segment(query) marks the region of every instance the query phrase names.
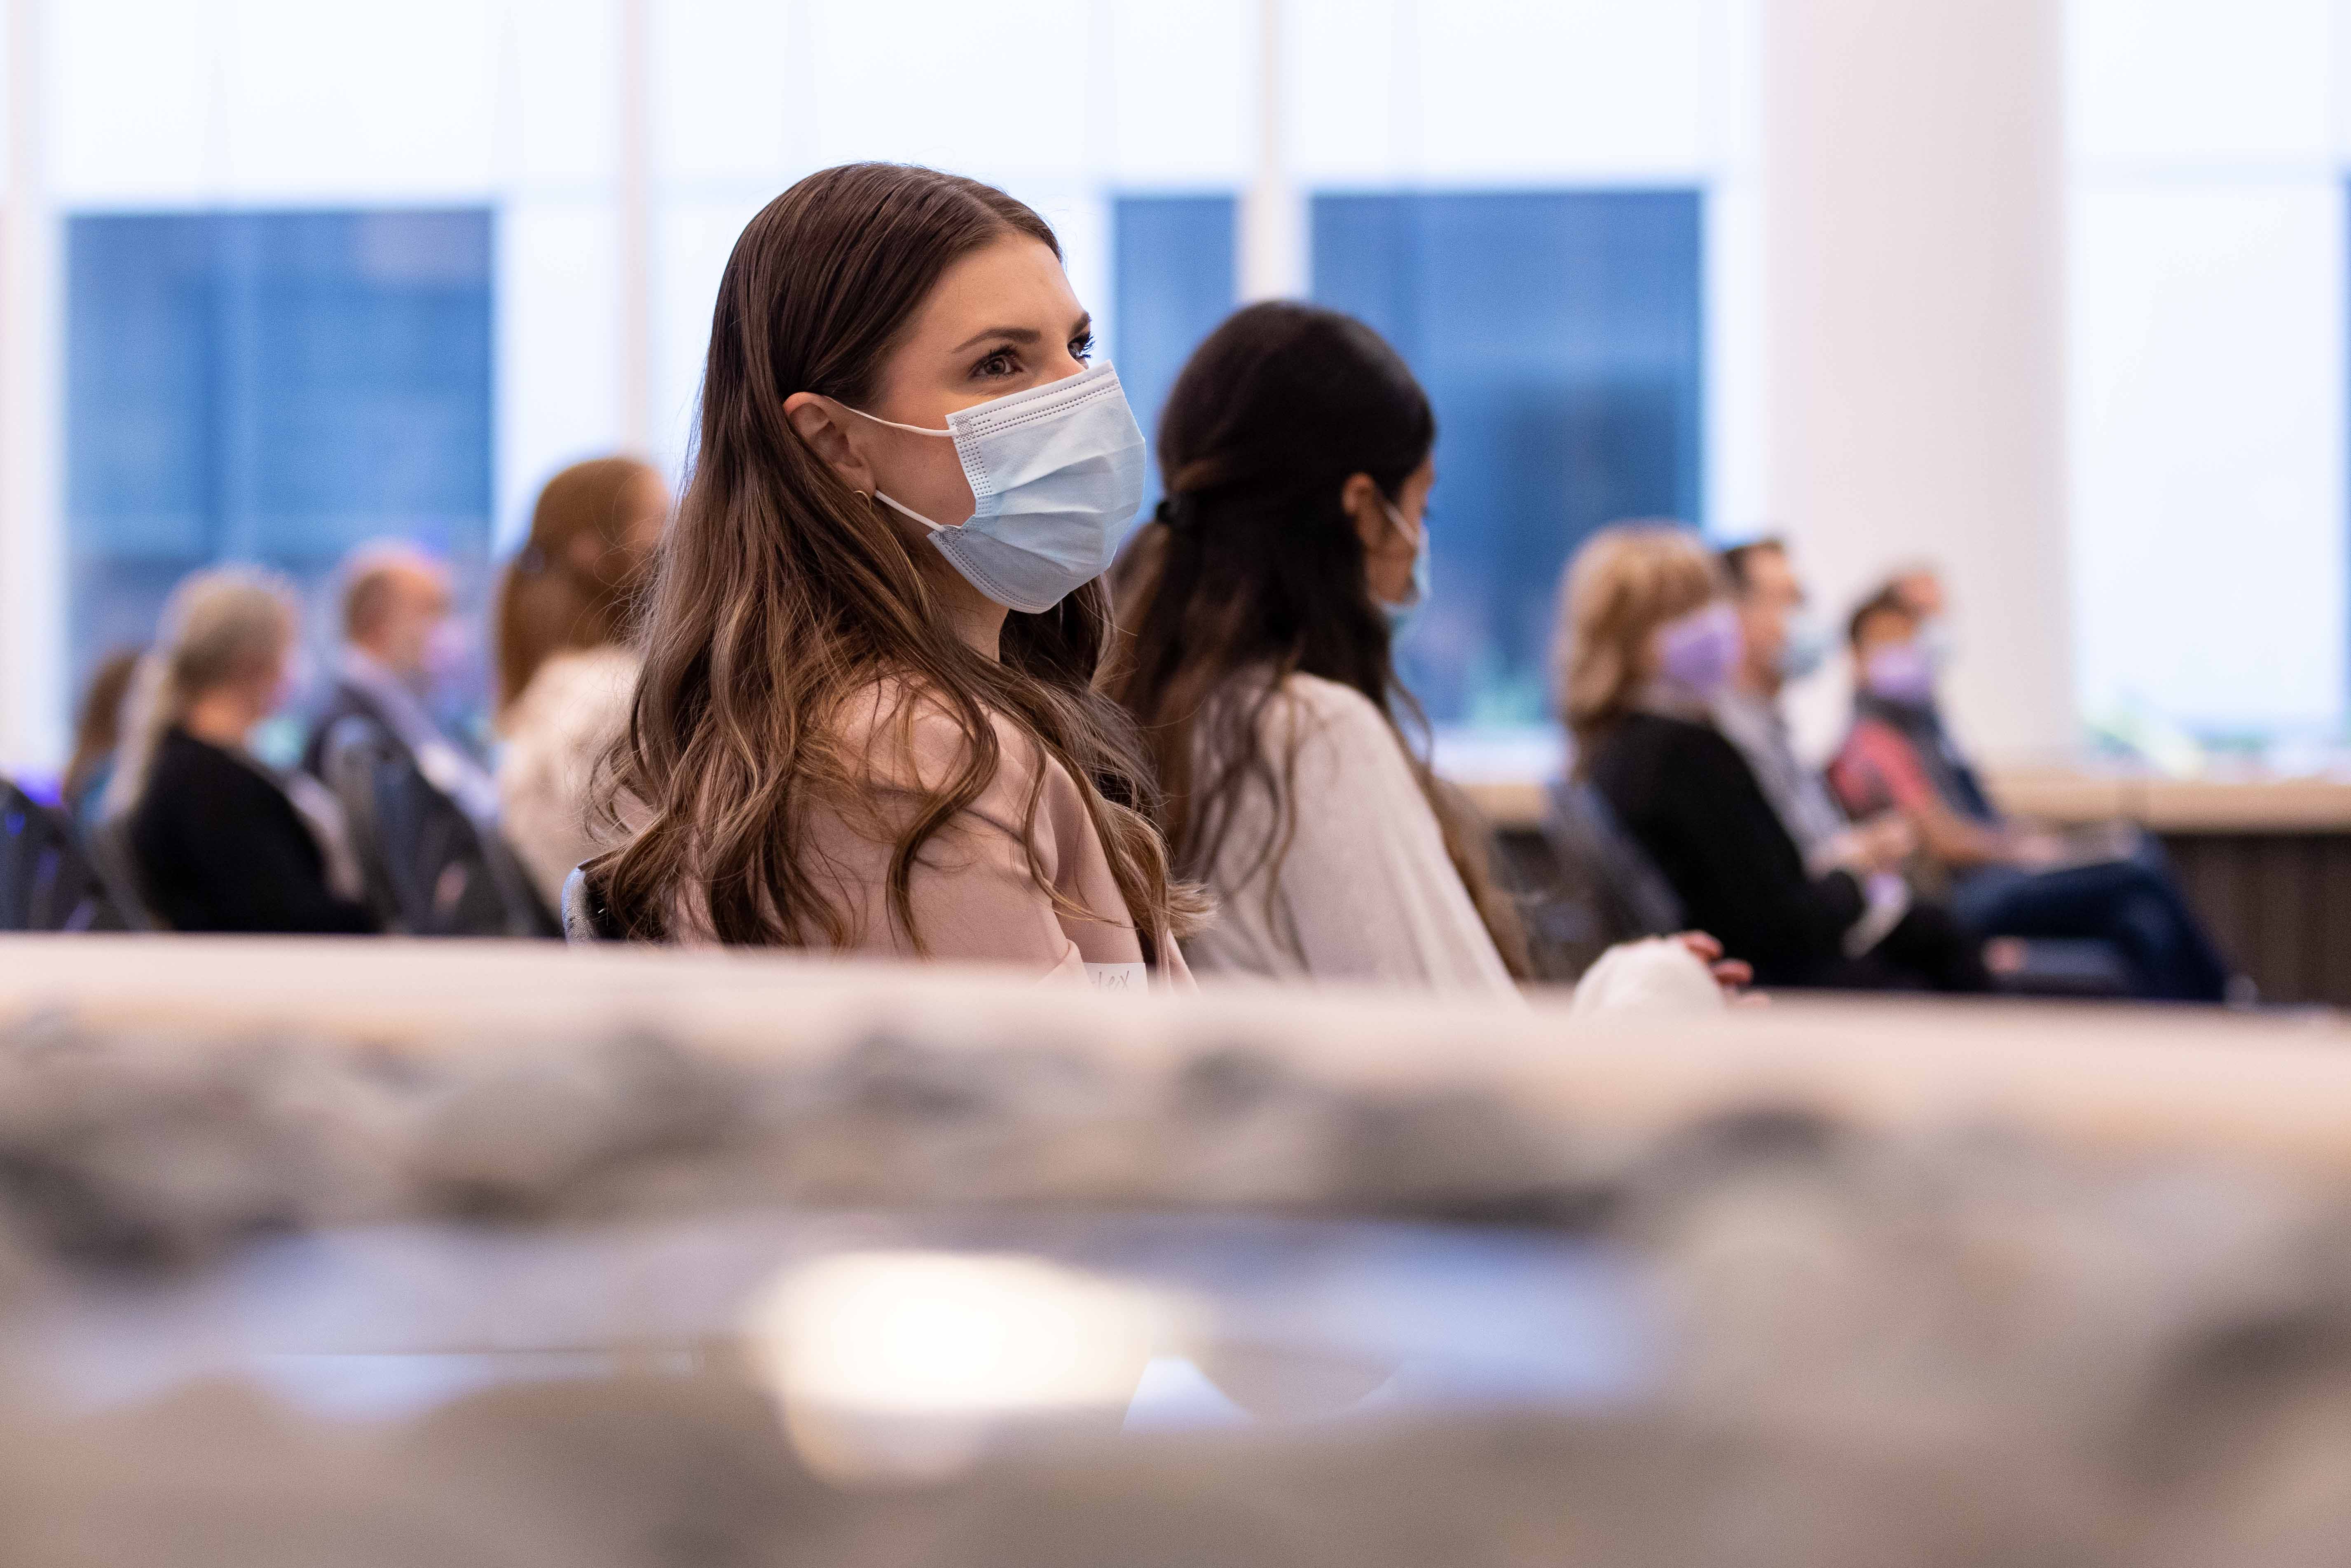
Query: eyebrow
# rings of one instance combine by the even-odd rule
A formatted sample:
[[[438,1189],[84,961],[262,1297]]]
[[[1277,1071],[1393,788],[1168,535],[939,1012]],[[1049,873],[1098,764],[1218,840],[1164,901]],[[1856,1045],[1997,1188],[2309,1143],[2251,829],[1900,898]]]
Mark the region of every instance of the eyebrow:
[[[959,354],[986,341],[1001,339],[1025,346],[1040,340],[1043,334],[1033,328],[1019,327],[996,327],[984,329],[963,341],[949,352]],[[1073,338],[1086,334],[1092,328],[1091,314],[1079,318],[1070,335]]]

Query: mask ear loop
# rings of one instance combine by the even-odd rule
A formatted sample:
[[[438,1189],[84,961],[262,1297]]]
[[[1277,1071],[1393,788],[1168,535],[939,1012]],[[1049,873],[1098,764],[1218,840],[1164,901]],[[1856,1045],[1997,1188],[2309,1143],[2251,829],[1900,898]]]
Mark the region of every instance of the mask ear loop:
[[[1393,525],[1400,534],[1405,534],[1416,552],[1426,538],[1426,511],[1417,528],[1408,528],[1405,518],[1399,507],[1382,496],[1382,505]]]
[[[934,430],[884,419],[837,400],[829,400],[846,411],[881,425],[910,433],[954,440],[954,430]],[[943,532],[956,525],[941,524],[904,506],[877,489],[872,497],[886,506],[935,532]],[[862,500],[867,499],[866,493],[861,490],[853,492]]]

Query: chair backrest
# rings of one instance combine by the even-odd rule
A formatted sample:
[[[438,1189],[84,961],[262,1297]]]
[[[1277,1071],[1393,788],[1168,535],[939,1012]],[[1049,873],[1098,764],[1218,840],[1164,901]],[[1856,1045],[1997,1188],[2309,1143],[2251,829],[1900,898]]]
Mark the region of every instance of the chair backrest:
[[[386,931],[413,931],[393,865],[393,852],[386,843],[381,819],[376,782],[379,773],[397,760],[398,747],[389,734],[364,716],[350,715],[335,722],[319,751],[322,779],[340,806],[350,847],[360,867],[366,901]]]
[[[122,929],[126,925],[83,847],[69,815],[32,798],[12,781],[0,779],[0,930],[50,932]]]
[[[561,890],[561,927],[566,943],[578,945],[622,939],[611,922],[610,915],[590,881],[584,865],[575,866],[566,878]]]
[[[496,886],[506,912],[506,935],[512,937],[555,939],[567,935],[558,913],[549,909],[537,884],[503,833],[492,829],[482,831],[480,841],[486,866]]]
[[[340,803],[371,904],[390,928],[418,935],[556,937],[561,928],[495,826],[475,823],[459,806],[427,779],[403,745],[370,716],[351,714],[335,722],[320,750],[320,764],[327,784]]]
[[[1604,796],[1587,780],[1561,779],[1551,785],[1543,831],[1557,854],[1585,866],[1601,895],[1604,910],[1617,940],[1671,934],[1687,926],[1683,904],[1664,874],[1623,826]]]
[[[89,829],[84,840],[89,861],[123,929],[152,932],[169,930],[169,923],[161,916],[148,893],[144,876],[130,842],[128,816],[120,814],[101,818]]]

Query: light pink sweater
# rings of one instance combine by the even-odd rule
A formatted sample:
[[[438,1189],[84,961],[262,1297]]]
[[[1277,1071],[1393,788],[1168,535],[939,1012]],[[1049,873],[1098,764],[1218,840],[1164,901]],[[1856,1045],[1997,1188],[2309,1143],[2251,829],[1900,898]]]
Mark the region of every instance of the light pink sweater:
[[[909,893],[914,918],[930,959],[1015,966],[1052,980],[1112,989],[1142,988],[1144,951],[1076,780],[999,714],[992,719],[1001,750],[997,773],[979,798],[930,838],[911,871]],[[843,950],[914,957],[915,944],[889,907],[888,875],[895,838],[918,807],[916,789],[943,789],[965,758],[966,744],[959,725],[934,700],[916,700],[895,682],[880,684],[848,704],[842,733],[850,756],[865,758],[870,785],[861,810],[824,813],[802,824],[803,854],[832,904],[847,916],[852,935]],[[1153,988],[1192,988],[1194,982],[1176,941],[1161,936]],[[706,920],[693,920],[685,939],[708,941]],[[822,946],[822,932],[804,925],[810,946]],[[1024,821],[1034,847],[1034,867],[1023,839]]]

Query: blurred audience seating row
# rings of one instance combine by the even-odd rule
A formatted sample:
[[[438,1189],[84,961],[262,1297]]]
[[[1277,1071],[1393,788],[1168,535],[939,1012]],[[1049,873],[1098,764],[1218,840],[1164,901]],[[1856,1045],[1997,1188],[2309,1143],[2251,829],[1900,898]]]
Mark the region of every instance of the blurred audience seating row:
[[[1989,783],[2002,807],[2017,815],[2067,827],[2091,828],[2118,821],[2135,823],[2159,840],[2193,907],[2268,1003],[2351,1008],[2351,782],[2326,779],[2167,779],[2096,769],[2042,768],[1992,771]],[[1548,973],[1571,971],[1615,932],[1652,925],[1670,907],[1622,890],[1640,878],[1579,837],[1577,826],[1556,808],[1552,789],[1537,781],[1488,779],[1463,787],[1497,828],[1501,861],[1522,893],[1537,900],[1535,926]],[[2082,955],[2042,947],[2037,957],[2059,960],[2061,977]],[[2048,992],[2068,994],[2063,980]]]

